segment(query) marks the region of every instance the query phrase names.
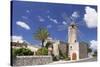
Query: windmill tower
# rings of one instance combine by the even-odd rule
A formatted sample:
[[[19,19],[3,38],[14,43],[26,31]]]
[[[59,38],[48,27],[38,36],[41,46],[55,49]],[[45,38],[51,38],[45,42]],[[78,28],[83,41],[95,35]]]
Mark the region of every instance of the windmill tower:
[[[76,22],[71,22],[71,23],[68,28],[68,41],[69,47],[68,48],[69,50],[68,55],[71,60],[78,60],[79,58],[79,43],[77,41],[77,27],[75,23]]]
[[[76,35],[77,31],[77,27],[75,23],[73,22],[69,25],[68,30],[68,43],[75,43],[77,39],[77,33]]]

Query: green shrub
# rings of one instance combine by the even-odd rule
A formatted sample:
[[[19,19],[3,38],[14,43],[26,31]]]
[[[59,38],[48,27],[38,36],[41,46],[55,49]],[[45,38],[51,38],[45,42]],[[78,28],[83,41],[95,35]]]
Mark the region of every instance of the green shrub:
[[[88,48],[88,53],[91,53],[92,51],[92,49],[90,48]]]
[[[15,56],[13,57],[18,56],[22,56],[29,55],[33,55],[33,53],[30,49],[26,48],[21,48],[15,49],[17,48],[12,48],[12,56]]]
[[[16,53],[17,49],[16,48],[12,48],[12,57],[16,57]]]
[[[39,49],[38,48],[37,55],[48,55],[48,49],[44,47]]]
[[[97,51],[95,51],[93,55],[93,57],[97,57]]]
[[[47,48],[51,45],[53,44],[51,42],[47,42],[45,47]]]
[[[68,57],[64,60],[70,60],[70,58]]]
[[[53,61],[58,61],[59,60],[59,56],[54,56],[52,53],[52,57]]]
[[[59,49],[59,58],[62,59],[67,59],[68,57],[66,53],[62,53],[61,49],[60,51]]]

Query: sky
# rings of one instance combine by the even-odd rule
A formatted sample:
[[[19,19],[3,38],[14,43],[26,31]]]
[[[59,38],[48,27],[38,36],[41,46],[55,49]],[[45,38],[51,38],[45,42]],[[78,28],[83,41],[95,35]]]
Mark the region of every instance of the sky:
[[[39,27],[43,27],[47,28],[50,34],[50,38],[51,37],[54,39],[60,40],[66,42],[67,42],[68,36],[68,28],[69,24],[73,21],[77,24],[78,30],[77,35],[78,35],[77,37],[78,41],[84,41],[89,42],[91,43],[92,41],[92,44],[97,41],[97,11],[98,13],[97,8],[97,6],[93,5],[82,5],[76,4],[78,5],[71,4],[67,4],[51,3],[35,2],[30,2],[26,1],[28,2],[22,1],[12,1],[11,4],[11,27],[12,25],[11,29],[12,29],[11,33],[11,37],[16,40],[25,40],[34,45],[39,45],[40,41],[34,39],[34,34]]]

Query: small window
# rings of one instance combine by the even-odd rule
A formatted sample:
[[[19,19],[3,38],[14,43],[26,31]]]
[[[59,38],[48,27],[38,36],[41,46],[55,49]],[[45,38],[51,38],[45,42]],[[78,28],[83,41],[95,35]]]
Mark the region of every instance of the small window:
[[[72,25],[72,28],[74,28],[74,25]]]
[[[76,40],[75,41],[76,43]]]
[[[71,51],[72,50],[72,46],[70,46]]]

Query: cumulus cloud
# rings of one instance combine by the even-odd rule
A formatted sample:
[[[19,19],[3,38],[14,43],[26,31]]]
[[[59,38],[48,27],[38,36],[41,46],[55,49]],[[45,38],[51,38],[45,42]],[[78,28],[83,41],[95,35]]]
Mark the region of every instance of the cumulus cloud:
[[[84,19],[88,28],[93,28],[97,27],[97,13],[95,9],[87,6],[86,8],[85,6],[85,11],[86,13],[84,15]]]
[[[20,21],[17,21],[16,24],[21,27],[27,30],[31,30],[30,29],[29,25],[24,22]]]
[[[64,20],[62,23],[63,25],[67,25],[67,24]]]
[[[49,16],[48,15],[48,19],[56,24],[59,22],[57,20],[52,18]]]
[[[12,38],[12,42],[18,42],[22,43],[24,41],[22,36],[17,36],[15,35],[10,38]]]
[[[39,16],[38,17],[38,18],[40,22],[44,22],[45,20],[43,17]]]
[[[91,40],[90,43],[90,47],[93,51],[97,50],[97,41],[95,40]]]
[[[75,11],[75,12],[72,13],[72,17],[74,18],[78,18],[79,17],[79,13]]]

